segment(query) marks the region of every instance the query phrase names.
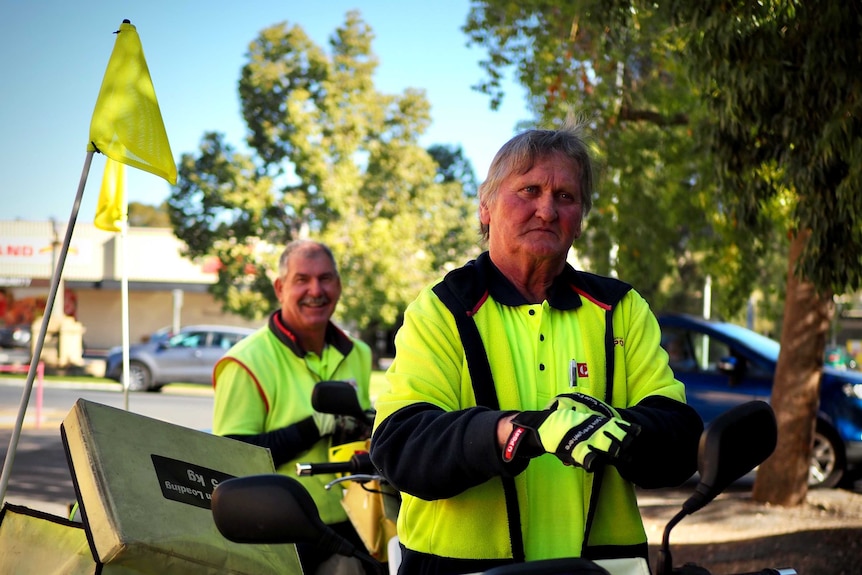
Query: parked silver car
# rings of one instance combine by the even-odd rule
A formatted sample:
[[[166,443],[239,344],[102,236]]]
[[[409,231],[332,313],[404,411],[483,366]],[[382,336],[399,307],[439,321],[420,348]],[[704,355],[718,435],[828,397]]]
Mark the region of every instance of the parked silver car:
[[[160,391],[165,384],[178,382],[204,384],[211,385],[213,367],[229,348],[246,336],[253,333],[254,329],[238,327],[214,325],[194,325],[185,327],[165,341],[155,341],[129,346],[129,389],[136,391]],[[106,377],[122,382],[123,356],[121,347],[114,347],[109,352],[106,362]]]

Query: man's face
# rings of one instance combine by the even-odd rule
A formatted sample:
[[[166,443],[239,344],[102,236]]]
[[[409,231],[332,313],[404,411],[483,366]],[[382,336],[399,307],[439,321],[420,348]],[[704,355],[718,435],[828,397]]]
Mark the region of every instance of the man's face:
[[[341,283],[333,264],[324,253],[313,251],[299,251],[292,254],[288,262],[288,271],[285,277],[276,279],[274,283],[275,290],[281,306],[283,319],[290,328],[298,332],[318,330],[324,328],[332,315],[341,293]]]
[[[486,205],[480,206],[480,221],[489,226],[489,249],[493,257],[525,262],[564,257],[574,241],[581,233],[582,208],[579,170],[567,156],[557,153],[538,159],[529,171],[523,174],[513,173],[504,179],[494,198]]]

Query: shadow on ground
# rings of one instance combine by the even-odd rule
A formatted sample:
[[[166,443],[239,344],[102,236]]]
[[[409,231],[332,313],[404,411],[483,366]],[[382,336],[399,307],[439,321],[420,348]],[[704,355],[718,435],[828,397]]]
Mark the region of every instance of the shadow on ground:
[[[758,573],[765,568],[793,567],[800,575],[859,575],[862,556],[862,528],[836,528],[832,529],[819,529],[745,540],[703,544],[689,544],[673,545],[671,536],[671,551],[674,567],[691,562],[706,568],[714,575],[728,575],[742,573]],[[658,555],[658,545],[650,545],[650,563],[655,568]]]
[[[75,492],[60,434],[59,428],[37,430],[24,428],[20,436],[12,465],[6,496],[7,500],[41,510],[56,513],[66,508],[75,501]],[[0,465],[4,465],[12,431],[3,428],[0,432]]]

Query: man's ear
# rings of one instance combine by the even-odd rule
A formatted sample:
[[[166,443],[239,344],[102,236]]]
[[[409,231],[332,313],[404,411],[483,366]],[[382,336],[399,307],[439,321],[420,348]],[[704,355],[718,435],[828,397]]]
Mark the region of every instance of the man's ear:
[[[490,225],[490,214],[486,202],[480,202],[479,209],[479,219],[481,224],[486,225]]]

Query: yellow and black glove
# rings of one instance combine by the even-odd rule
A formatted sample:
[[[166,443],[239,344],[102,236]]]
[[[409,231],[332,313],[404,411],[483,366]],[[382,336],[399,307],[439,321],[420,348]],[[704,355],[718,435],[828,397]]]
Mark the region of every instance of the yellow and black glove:
[[[594,471],[601,462],[611,462],[619,456],[639,432],[639,426],[622,420],[614,409],[599,400],[581,393],[571,393],[557,396],[547,409],[540,411],[526,411],[518,413],[512,420],[513,430],[504,446],[503,459],[510,462],[515,456],[535,457],[544,453],[554,453],[564,464],[583,467],[588,472]]]

